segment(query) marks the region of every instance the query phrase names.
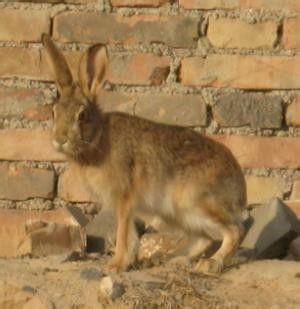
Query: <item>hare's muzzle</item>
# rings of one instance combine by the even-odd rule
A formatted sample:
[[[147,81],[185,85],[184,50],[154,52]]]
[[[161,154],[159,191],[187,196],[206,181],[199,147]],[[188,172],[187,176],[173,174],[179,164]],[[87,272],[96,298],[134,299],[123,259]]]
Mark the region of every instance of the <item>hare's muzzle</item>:
[[[67,150],[69,146],[69,142],[67,141],[58,142],[57,140],[53,140],[52,143],[54,147],[57,151],[63,152]]]

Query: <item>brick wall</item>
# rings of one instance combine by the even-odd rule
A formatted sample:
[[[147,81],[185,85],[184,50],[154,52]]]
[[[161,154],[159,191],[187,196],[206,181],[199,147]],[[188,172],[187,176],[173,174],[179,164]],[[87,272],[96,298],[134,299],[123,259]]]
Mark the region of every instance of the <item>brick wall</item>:
[[[164,122],[194,127],[198,131],[211,135],[230,147],[243,167],[247,178],[249,203],[265,202],[275,195],[291,201],[292,207],[299,207],[295,201],[300,198],[300,0],[127,0],[63,0],[9,1],[0,2],[0,203],[0,207],[47,209],[69,203],[76,203],[91,213],[94,208],[89,197],[80,184],[80,180],[68,168],[64,157],[54,151],[50,143],[51,105],[56,95],[56,90],[41,42],[41,33],[45,32],[51,34],[65,54],[75,73],[80,53],[94,43],[106,43],[109,49],[110,65],[107,84],[101,96],[101,104],[105,110],[118,110]]]

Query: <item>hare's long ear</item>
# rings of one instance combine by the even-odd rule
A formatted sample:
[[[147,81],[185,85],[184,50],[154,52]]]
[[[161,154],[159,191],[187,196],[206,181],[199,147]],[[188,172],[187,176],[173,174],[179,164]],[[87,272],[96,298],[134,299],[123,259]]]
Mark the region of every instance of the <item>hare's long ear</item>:
[[[46,34],[43,34],[42,39],[44,45],[46,49],[53,72],[55,74],[55,78],[57,85],[59,91],[62,96],[67,96],[71,94],[73,90],[74,85],[72,75],[66,60],[62,53],[58,49],[55,45],[50,36]]]
[[[106,75],[108,66],[108,60],[107,51],[105,46],[101,44],[97,44],[89,48],[86,53],[82,56],[79,68],[79,82],[82,89],[84,93],[89,99],[93,100],[96,96],[98,88],[102,85],[105,80]]]

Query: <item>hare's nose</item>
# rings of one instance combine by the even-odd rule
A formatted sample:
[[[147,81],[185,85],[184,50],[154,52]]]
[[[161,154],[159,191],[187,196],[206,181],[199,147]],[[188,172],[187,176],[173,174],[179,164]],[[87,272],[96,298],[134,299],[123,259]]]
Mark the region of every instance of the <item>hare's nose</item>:
[[[67,144],[67,140],[53,140],[53,145],[55,149],[59,150],[63,149],[66,144]]]

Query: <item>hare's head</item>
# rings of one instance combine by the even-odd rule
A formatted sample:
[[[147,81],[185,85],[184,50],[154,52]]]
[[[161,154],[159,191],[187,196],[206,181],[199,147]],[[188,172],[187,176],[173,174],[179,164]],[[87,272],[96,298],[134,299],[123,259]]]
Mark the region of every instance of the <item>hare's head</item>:
[[[53,115],[54,119],[53,132],[53,144],[56,149],[68,155],[78,159],[85,154],[95,150],[95,145],[101,134],[102,126],[102,120],[100,111],[94,102],[98,88],[103,83],[107,69],[108,62],[106,48],[100,44],[90,47],[82,57],[79,65],[78,76],[78,82],[74,82],[70,69],[64,56],[57,48],[51,39],[48,35],[43,35],[43,42],[48,54],[50,62],[56,81],[59,92],[59,96],[53,107]]]

